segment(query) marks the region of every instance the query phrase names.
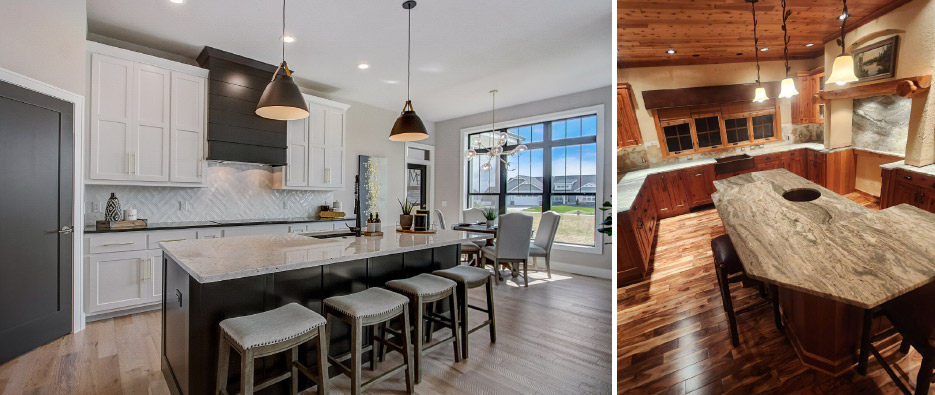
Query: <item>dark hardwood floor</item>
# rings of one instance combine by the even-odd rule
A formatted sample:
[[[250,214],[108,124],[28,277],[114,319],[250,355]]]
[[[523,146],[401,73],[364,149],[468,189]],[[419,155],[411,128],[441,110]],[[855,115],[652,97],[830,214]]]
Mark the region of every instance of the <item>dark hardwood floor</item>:
[[[724,393],[751,394],[755,393],[876,394],[900,393],[875,359],[871,358],[867,376],[861,376],[850,370],[835,378],[803,366],[786,336],[774,327],[770,308],[765,307],[737,317],[741,343],[737,348],[731,346],[726,317],[717,287],[709,240],[725,232],[716,210],[711,208],[660,221],[655,257],[655,270],[649,279],[617,290],[617,391],[621,394],[719,394]],[[898,335],[882,344],[883,355],[913,388],[921,357],[913,350],[907,355],[898,353]],[[736,309],[760,299],[755,289],[742,289],[739,283],[732,287]],[[868,194],[854,193],[845,196],[871,209],[878,209],[877,200]]]

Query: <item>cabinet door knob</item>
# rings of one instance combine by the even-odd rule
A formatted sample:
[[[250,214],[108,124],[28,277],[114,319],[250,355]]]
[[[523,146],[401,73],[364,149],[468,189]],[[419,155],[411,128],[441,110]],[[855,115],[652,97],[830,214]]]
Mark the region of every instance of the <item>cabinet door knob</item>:
[[[912,180],[912,177],[907,175],[908,176],[904,176],[904,179],[908,180]]]
[[[699,177],[703,175],[703,173],[698,173],[694,175],[697,177]]]

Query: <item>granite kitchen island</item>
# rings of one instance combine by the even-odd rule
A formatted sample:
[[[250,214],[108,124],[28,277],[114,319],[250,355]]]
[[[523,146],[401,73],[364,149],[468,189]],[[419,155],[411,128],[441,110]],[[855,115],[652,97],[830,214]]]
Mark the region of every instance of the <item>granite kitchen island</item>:
[[[162,370],[172,394],[203,394],[215,392],[219,332],[218,325],[223,319],[266,311],[294,302],[321,313],[323,300],[328,297],[348,294],[383,285],[387,281],[459,265],[461,243],[481,239],[485,236],[440,229],[437,234],[408,234],[387,230],[383,236],[318,238],[321,234],[252,236],[164,243],[162,342]],[[286,363],[280,354],[257,361],[257,381],[280,374]],[[346,325],[335,325],[331,336],[330,353],[335,355],[348,351],[350,346]],[[314,348],[301,348],[299,357],[306,361],[314,361]],[[273,385],[263,393],[284,393],[287,389]],[[231,352],[231,366],[239,366],[239,356]],[[239,380],[237,369],[232,369],[231,384]]]
[[[748,276],[778,287],[786,331],[804,364],[832,374],[840,374],[855,365],[861,330],[861,322],[871,309],[935,280],[935,245],[931,241],[935,233],[935,214],[907,205],[899,205],[878,211],[867,209],[846,198],[783,169],[777,169],[740,175],[714,182],[718,192],[711,196]],[[873,326],[888,325],[877,321]]]

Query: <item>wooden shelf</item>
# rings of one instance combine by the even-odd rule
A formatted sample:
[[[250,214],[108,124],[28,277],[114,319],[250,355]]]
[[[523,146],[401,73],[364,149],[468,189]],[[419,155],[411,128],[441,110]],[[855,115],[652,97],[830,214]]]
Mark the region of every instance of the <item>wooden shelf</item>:
[[[931,75],[926,75],[885,81],[863,85],[855,86],[849,88],[829,91],[820,91],[815,96],[815,100],[819,102],[826,102],[830,100],[841,99],[856,99],[876,96],[897,94],[904,97],[910,98],[928,91],[931,84]]]

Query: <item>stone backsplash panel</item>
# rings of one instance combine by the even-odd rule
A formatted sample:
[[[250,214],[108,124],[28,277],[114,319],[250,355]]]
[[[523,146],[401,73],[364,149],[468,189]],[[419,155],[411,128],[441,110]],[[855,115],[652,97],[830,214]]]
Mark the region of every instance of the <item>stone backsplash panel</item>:
[[[907,142],[912,99],[906,98],[896,95],[887,95],[853,100],[852,134],[852,146],[890,153],[904,155]]]
[[[123,208],[134,208],[138,210],[138,217],[147,219],[151,222],[169,222],[274,218],[314,216],[318,211],[318,206],[332,203],[333,193],[322,191],[292,191],[271,189],[273,173],[271,167],[249,164],[208,162],[207,178],[208,186],[203,188],[85,185],[85,219],[88,224],[104,218],[102,213],[92,213],[92,202],[104,204],[112,192],[116,194]],[[353,202],[342,202],[345,208],[353,206]],[[180,202],[185,202],[187,210],[180,210]]]

